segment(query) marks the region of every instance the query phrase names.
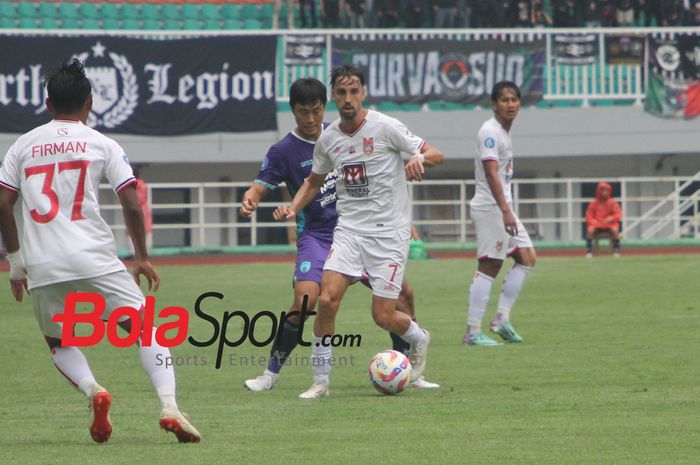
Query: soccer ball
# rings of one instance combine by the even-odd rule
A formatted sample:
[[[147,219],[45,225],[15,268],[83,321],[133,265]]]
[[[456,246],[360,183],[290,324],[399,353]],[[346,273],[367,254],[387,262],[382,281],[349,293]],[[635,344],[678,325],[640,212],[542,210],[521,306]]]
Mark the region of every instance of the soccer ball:
[[[385,395],[396,395],[403,391],[406,386],[410,381],[412,368],[409,359],[403,354],[394,350],[386,350],[375,355],[370,361],[368,369],[368,374],[371,382],[375,389]]]

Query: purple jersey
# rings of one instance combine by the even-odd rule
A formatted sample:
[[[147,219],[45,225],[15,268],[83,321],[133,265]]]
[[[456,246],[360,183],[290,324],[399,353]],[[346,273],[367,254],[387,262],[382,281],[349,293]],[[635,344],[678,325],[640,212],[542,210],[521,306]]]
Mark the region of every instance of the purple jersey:
[[[283,139],[270,147],[257,176],[255,182],[271,190],[275,190],[280,182],[285,182],[292,196],[294,196],[311,172],[313,153],[315,144],[302,138],[293,131],[286,135]],[[330,172],[327,176],[324,184],[315,198],[297,216],[297,232],[310,231],[332,233],[337,221],[336,204],[336,180],[338,175],[334,172]]]

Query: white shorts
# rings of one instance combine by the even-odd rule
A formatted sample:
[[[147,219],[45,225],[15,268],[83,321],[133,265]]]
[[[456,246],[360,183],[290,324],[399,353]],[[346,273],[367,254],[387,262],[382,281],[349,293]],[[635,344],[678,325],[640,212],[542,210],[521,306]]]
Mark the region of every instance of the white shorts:
[[[477,238],[477,258],[482,259],[487,258],[503,260],[517,249],[526,248],[534,248],[528,233],[516,215],[517,229],[517,235],[511,236],[506,232],[503,220],[503,214],[497,206],[492,207],[486,207],[472,208],[470,213],[475,226]]]
[[[145,302],[144,296],[131,275],[126,271],[120,271],[103,276],[63,282],[34,288],[31,293],[36,319],[43,334],[51,338],[61,339],[63,324],[51,320],[54,315],[63,313],[66,294],[73,292],[92,292],[100,294],[105,299],[105,310],[100,319],[106,321],[114,309],[126,306],[139,310]],[[123,321],[128,317],[124,316],[119,321]]]
[[[410,236],[409,231],[396,231],[393,237],[376,237],[359,235],[337,227],[334,232],[333,242],[323,270],[331,270],[355,278],[360,278],[363,274],[367,275],[374,295],[391,299],[398,299],[408,257]]]

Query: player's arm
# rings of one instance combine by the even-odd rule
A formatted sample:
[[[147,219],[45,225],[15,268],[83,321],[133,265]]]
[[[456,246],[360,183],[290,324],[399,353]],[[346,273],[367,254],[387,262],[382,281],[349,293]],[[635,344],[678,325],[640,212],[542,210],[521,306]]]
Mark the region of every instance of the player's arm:
[[[18,198],[18,192],[0,187],[0,232],[4,241],[7,252],[7,256],[10,266],[10,274],[9,274],[11,290],[14,297],[17,302],[22,302],[24,290],[28,292],[25,266],[20,251],[19,238],[13,211],[13,208]]]
[[[421,181],[426,167],[431,167],[441,163],[444,161],[444,155],[440,150],[427,143],[423,143],[419,152],[412,155],[405,168],[408,181],[411,180]]]
[[[117,191],[117,195],[120,201],[124,216],[126,227],[133,244],[135,253],[132,274],[137,284],[140,284],[140,275],[144,275],[148,282],[148,290],[154,292],[158,289],[160,280],[159,275],[149,260],[145,238],[145,231],[143,213],[136,194],[135,182]]]
[[[250,218],[253,212],[258,206],[261,200],[265,198],[271,190],[259,183],[253,183],[250,187],[244,194],[241,207],[239,211],[243,217]]]
[[[280,207],[285,215],[284,218],[288,220],[294,219],[297,213],[305,208],[315,197],[325,182],[326,174],[317,174],[312,171],[294,197],[290,205],[284,209],[284,207]]]
[[[486,179],[493,197],[502,213],[505,228],[508,233],[513,236],[517,234],[517,223],[515,217],[506,200],[502,185],[499,176],[498,169],[499,165],[497,160],[487,159],[482,161]]]

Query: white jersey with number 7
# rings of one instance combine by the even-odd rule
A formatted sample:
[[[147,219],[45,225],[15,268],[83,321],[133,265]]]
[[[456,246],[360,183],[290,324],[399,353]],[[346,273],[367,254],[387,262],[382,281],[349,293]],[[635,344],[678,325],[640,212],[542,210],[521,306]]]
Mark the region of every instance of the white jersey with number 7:
[[[116,192],[136,181],[123,149],[113,140],[75,120],[54,120],[23,135],[10,147],[0,169],[0,187],[19,192],[19,201],[22,214],[18,224],[22,256],[27,267],[29,288],[67,281],[104,275],[126,269],[116,255],[116,246],[113,234],[99,213],[98,190],[101,181],[105,176]]]

